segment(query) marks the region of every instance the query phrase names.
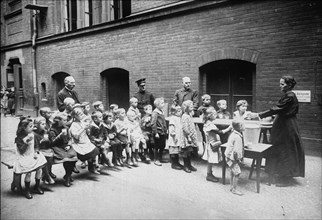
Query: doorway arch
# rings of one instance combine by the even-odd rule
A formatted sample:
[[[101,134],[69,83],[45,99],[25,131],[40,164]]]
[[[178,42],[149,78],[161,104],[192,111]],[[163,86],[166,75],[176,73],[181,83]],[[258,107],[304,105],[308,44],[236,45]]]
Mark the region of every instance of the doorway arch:
[[[129,106],[129,73],[127,70],[120,68],[110,68],[101,72],[103,93],[103,102],[106,107],[106,109],[112,104],[116,104],[121,108],[125,108],[126,110]]]
[[[65,72],[56,72],[51,76],[52,80],[53,84],[52,82],[53,87],[52,91],[54,94],[53,93],[51,97],[54,97],[54,101],[53,102],[54,106],[57,106],[56,99],[57,95],[60,90],[64,88],[65,84],[64,83],[64,79],[68,76],[70,76],[71,75]]]

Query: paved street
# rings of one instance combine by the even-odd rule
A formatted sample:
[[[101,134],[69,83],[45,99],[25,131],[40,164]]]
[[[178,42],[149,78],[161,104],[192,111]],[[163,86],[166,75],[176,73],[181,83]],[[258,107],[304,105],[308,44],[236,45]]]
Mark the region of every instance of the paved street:
[[[322,203],[321,192],[321,152],[307,152],[306,159],[306,178],[297,178],[293,186],[282,188],[266,185],[267,175],[262,171],[262,181],[260,194],[256,193],[256,182],[248,179],[250,160],[246,159],[247,168],[243,168],[239,188],[245,195],[240,197],[229,193],[229,181],[227,172],[226,184],[206,182],[205,178],[206,172],[206,163],[198,159],[193,161],[199,171],[189,174],[183,171],[171,170],[169,162],[161,167],[140,163],[138,168],[123,168],[115,169],[105,168],[101,175],[89,174],[87,170],[81,169],[78,161],[78,167],[81,173],[74,176],[75,180],[70,188],[64,187],[62,179],[64,173],[62,165],[54,165],[53,171],[58,177],[55,185],[42,185],[45,189],[45,195],[34,194],[34,198],[30,201],[20,195],[16,195],[10,191],[10,185],[12,178],[12,171],[1,163],[1,219],[321,219],[321,207]],[[1,115],[1,161],[12,164],[14,160],[15,146],[13,142],[17,125],[18,119],[10,117],[5,118]],[[216,176],[221,176],[221,168],[217,165],[213,170]],[[34,185],[34,173],[31,184]]]

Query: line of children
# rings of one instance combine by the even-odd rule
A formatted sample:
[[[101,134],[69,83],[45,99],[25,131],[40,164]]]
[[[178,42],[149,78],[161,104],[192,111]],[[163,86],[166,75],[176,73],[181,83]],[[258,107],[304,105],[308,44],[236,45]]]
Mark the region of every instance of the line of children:
[[[119,108],[115,103],[110,106],[112,111],[106,111],[102,102],[98,100],[92,104],[95,110],[90,116],[90,103],[86,102],[75,106],[73,99],[66,98],[64,102],[66,106],[65,112],[56,114],[53,118],[54,122],[51,121],[51,109],[46,107],[40,109],[40,117],[35,119],[33,124],[31,119],[24,119],[19,123],[16,141],[19,154],[25,153],[23,149],[28,147],[40,152],[36,157],[43,161],[32,170],[24,171],[19,170],[19,164],[15,165],[14,180],[11,187],[13,191],[22,191],[21,184],[17,182],[23,173],[27,173],[26,178],[26,198],[32,198],[30,191],[30,171],[37,170],[35,191],[40,194],[44,193],[38,184],[41,177],[41,167],[43,171],[42,179],[47,184],[54,184],[56,175],[52,173],[52,164],[62,162],[66,173],[64,177],[64,186],[70,187],[73,180],[72,175],[77,159],[83,162],[88,161],[88,168],[90,172],[98,174],[97,156],[99,153],[103,165],[114,167],[113,161],[117,166],[138,166],[137,162],[140,162],[139,152],[143,149],[143,157],[147,163],[152,155],[155,165],[160,166],[167,161],[162,158],[167,137],[172,168],[190,173],[197,170],[191,163],[191,154],[197,145],[197,135],[192,117],[193,103],[189,100],[183,102],[182,106],[172,106],[169,121],[169,134],[163,110],[164,106],[164,98],[157,98],[153,104],[157,107],[152,111],[152,105],[144,106],[145,115],[142,119],[137,107],[137,98],[130,98],[130,107],[127,112],[127,118],[125,108]],[[218,113],[210,104],[210,96],[206,94],[204,98],[205,102],[200,111],[204,121],[204,128],[205,140],[207,144],[205,158],[208,162],[206,181],[219,182],[218,178],[213,175],[212,170],[213,164],[221,163],[222,157],[219,147],[223,142],[218,136],[228,132],[232,128],[220,129],[214,124],[215,118],[231,118],[227,108],[226,100],[220,100],[216,103],[219,108]],[[239,165],[243,157],[243,150],[242,135],[243,127],[242,123],[234,121],[232,125],[233,135],[228,139],[229,145],[226,151],[227,163],[231,170],[231,192],[238,195],[243,195],[236,189],[240,170]],[[179,164],[179,153],[182,153],[184,165]],[[35,126],[34,133],[29,131],[31,126]],[[123,161],[123,150],[126,154],[126,162]]]

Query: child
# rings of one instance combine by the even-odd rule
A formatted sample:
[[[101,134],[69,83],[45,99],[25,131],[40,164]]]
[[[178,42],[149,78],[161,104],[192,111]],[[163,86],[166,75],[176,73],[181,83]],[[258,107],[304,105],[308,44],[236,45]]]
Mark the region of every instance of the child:
[[[64,112],[67,116],[67,120],[66,125],[68,127],[70,127],[73,121],[73,117],[71,115],[73,109],[75,104],[75,100],[69,97],[65,98],[64,101],[65,108]]]
[[[90,103],[88,102],[83,102],[82,101],[81,106],[83,109],[83,111],[85,115],[86,116],[90,118],[91,118],[90,111],[91,107],[90,109]]]
[[[163,160],[162,159],[163,152],[166,144],[167,131],[167,127],[163,110],[165,104],[164,103],[164,98],[162,97],[160,98],[156,98],[153,104],[157,107],[153,110],[152,115],[152,132],[155,142],[154,160],[154,164],[158,166],[162,166],[161,162],[165,163],[169,161]]]
[[[141,118],[141,114],[138,108],[137,109],[138,103],[138,99],[134,97],[133,96],[130,100],[130,106],[128,110],[127,115],[129,112],[133,112],[135,116],[134,119],[135,120],[139,122],[140,122]]]
[[[219,109],[218,108],[217,114],[217,118],[220,119],[230,119],[231,116],[227,109],[227,104],[226,100],[222,99],[222,100],[217,101],[217,105]],[[230,134],[230,133],[232,129],[231,125],[217,125],[218,129],[221,131],[220,135],[221,143],[226,143]]]
[[[107,139],[107,134],[103,124],[103,114],[99,111],[94,111],[92,114],[92,122],[90,125],[89,139],[98,149],[100,153],[99,155],[101,164],[112,167],[115,166],[111,163],[112,157],[112,151],[111,153],[110,151],[108,156],[108,147],[105,143]],[[110,160],[109,158],[109,154],[110,156]]]
[[[227,101],[223,99],[219,100],[217,102],[218,111],[217,112],[217,118],[222,119],[230,119],[231,117],[231,116],[228,110],[227,109]]]
[[[179,153],[181,152],[181,148],[183,144],[183,133],[181,121],[182,111],[181,107],[173,105],[172,107],[171,105],[170,111],[172,115],[169,119],[169,134],[168,139],[169,151],[171,163],[171,168],[173,169],[182,170],[184,166],[179,163]]]
[[[42,170],[43,172],[43,176],[42,180],[47,184],[54,184],[55,182],[53,178],[56,178],[56,175],[50,175],[52,167],[53,161],[53,157],[54,153],[50,145],[51,145],[48,134],[49,129],[48,131],[46,128],[46,119],[42,117],[39,117],[34,120],[34,125],[35,149],[39,150],[45,157],[47,161],[46,167],[45,165]]]
[[[202,119],[204,113],[207,109],[211,107],[213,108],[214,107],[210,105],[211,101],[211,96],[207,94],[205,94],[201,97],[202,99],[202,105],[198,108],[197,113]],[[198,123],[198,127],[201,133],[203,142],[207,141],[206,140],[205,133],[204,135],[203,128],[203,123]]]
[[[112,112],[105,111],[103,114],[103,123],[107,137],[108,137],[106,141],[110,146],[111,152],[112,150],[113,157],[112,161],[118,166],[123,166],[124,164],[122,156],[122,147],[121,142],[117,137],[117,129],[113,121],[114,121],[114,117]]]
[[[138,154],[139,153],[140,145],[141,144],[144,151],[143,157],[144,156],[146,162],[149,163],[150,161],[150,159],[148,155],[146,141],[143,134],[138,120],[137,119],[137,114],[133,111],[128,111],[127,115],[128,117],[129,125],[129,129],[130,141],[132,145],[132,161],[136,160],[136,162],[140,162],[142,160],[141,159]]]
[[[54,157],[55,163],[63,163],[63,165],[65,170],[65,174],[63,178],[65,180],[64,183],[65,187],[70,187],[73,180],[71,176],[77,160],[76,153],[74,149],[69,145],[70,138],[68,134],[68,127],[66,126],[68,117],[66,113],[62,112],[58,112],[54,117],[52,126],[49,132],[49,138],[51,142],[51,145],[54,152]]]
[[[197,169],[191,165],[191,153],[194,151],[193,148],[198,146],[197,143],[197,132],[196,132],[194,123],[192,119],[193,107],[193,103],[191,100],[187,100],[182,103],[183,114],[182,117],[182,123],[184,138],[184,144],[182,148],[184,164],[184,171],[188,173],[191,173],[191,171],[197,171]]]
[[[216,112],[214,108],[210,108],[205,111],[204,116],[204,132],[206,136],[206,145],[205,154],[203,158],[203,159],[207,160],[208,164],[207,169],[207,173],[206,180],[208,181],[217,182],[220,180],[214,176],[212,172],[212,168],[213,164],[217,164],[222,161],[222,154],[220,148],[221,143],[220,138],[218,134],[219,130],[214,123],[214,122],[216,118]]]
[[[244,194],[237,190],[237,185],[239,176],[241,172],[240,167],[240,162],[242,161],[244,152],[243,139],[242,133],[245,129],[244,124],[241,119],[234,119],[232,123],[233,131],[228,140],[226,149],[225,154],[228,166],[229,166],[231,175],[230,180],[230,190],[233,194],[240,195],[240,196]]]
[[[118,110],[119,106],[116,104],[111,104],[109,108],[110,108],[110,110],[113,114],[113,121],[114,123],[117,118],[116,117],[116,111]]]
[[[45,128],[47,131],[47,133],[50,129],[52,125],[52,112],[50,108],[48,107],[44,107],[40,108],[39,112],[41,116],[45,118],[46,127]]]
[[[102,113],[105,111],[105,108],[102,102],[103,101],[95,101],[93,104],[94,110],[99,111]]]
[[[132,166],[134,165],[132,161],[131,160],[131,150],[129,144],[128,121],[125,114],[125,110],[124,108],[120,108],[116,111],[117,115],[117,118],[115,122],[115,125],[117,129],[117,137],[120,141],[122,146],[122,150],[125,149],[127,158],[125,164]]]
[[[25,196],[28,200],[33,198],[30,191],[31,172],[36,171],[35,178],[36,184],[33,190],[39,194],[43,194],[44,193],[40,186],[40,180],[42,172],[41,168],[46,164],[46,160],[44,156],[39,151],[35,151],[34,146],[35,141],[34,140],[33,127],[33,123],[32,119],[28,118],[22,117],[17,129],[15,141],[17,148],[17,158],[14,164],[14,173],[18,175],[25,174],[25,187],[26,189]]]
[[[90,126],[90,122],[88,118],[84,115],[83,111],[79,108],[75,108],[72,113],[72,115],[74,119],[74,121],[71,126],[69,131],[71,138],[71,145],[77,153],[77,158],[83,162],[87,160],[88,162],[88,169],[91,173],[100,174],[98,171],[95,158],[99,154],[99,150],[96,148],[94,144],[92,144],[87,134],[87,130]]]
[[[202,105],[198,108],[197,112],[199,116],[202,116],[207,109],[211,107],[214,107],[210,105],[211,101],[211,96],[207,94],[205,94],[201,97],[202,101]]]
[[[239,100],[236,104],[236,109],[237,109],[234,113],[233,111],[233,116],[234,120],[235,118],[240,119],[250,119],[249,117],[251,113],[250,111],[247,111],[248,103],[246,100]]]
[[[150,160],[154,160],[154,154],[153,156],[154,146],[154,139],[152,133],[152,105],[150,105],[148,104],[143,107],[145,113],[142,119],[141,120],[141,126],[142,132],[146,141],[149,154]]]

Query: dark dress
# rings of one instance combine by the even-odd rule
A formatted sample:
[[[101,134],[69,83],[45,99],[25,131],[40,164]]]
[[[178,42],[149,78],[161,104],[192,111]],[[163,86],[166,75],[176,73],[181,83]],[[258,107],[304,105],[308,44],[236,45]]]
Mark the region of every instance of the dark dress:
[[[271,137],[272,149],[267,158],[267,162],[266,169],[269,173],[274,174],[281,176],[296,177],[300,176],[301,177],[305,177],[305,158],[304,151],[299,131],[299,128],[296,115],[298,113],[299,107],[298,101],[296,95],[291,91],[287,91],[281,98],[278,102],[277,105],[266,111],[259,114],[260,118],[263,118],[274,115],[277,115],[273,123]]]

